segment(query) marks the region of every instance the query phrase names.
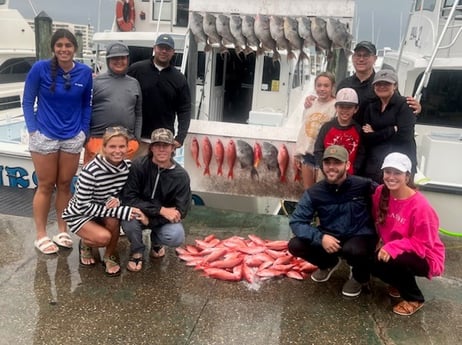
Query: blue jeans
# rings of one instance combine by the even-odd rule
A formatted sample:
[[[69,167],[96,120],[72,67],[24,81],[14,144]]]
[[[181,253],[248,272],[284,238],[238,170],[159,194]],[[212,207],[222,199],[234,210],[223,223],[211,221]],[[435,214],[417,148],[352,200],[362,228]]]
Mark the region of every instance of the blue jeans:
[[[131,254],[138,253],[144,254],[145,246],[143,242],[143,235],[142,233],[143,229],[150,229],[151,231],[150,237],[151,241],[151,247],[164,245],[172,247],[178,247],[185,241],[185,231],[182,223],[168,223],[158,227],[155,227],[151,229],[146,227],[138,220],[133,220],[129,221],[122,221],[121,225],[126,235],[130,242]]]

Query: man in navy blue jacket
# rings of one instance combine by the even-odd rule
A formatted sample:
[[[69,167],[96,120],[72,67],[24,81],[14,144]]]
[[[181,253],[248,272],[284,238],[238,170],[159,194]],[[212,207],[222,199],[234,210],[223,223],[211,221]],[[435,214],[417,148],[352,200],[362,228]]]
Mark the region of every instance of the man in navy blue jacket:
[[[377,237],[371,213],[371,197],[377,185],[373,180],[348,175],[347,171],[349,167],[348,152],[343,146],[333,145],[326,148],[323,155],[322,170],[325,179],[317,183],[305,191],[290,220],[290,226],[295,236],[289,242],[289,250],[292,255],[302,258],[318,266],[318,270],[312,273],[312,280],[319,282],[325,282],[340,265],[342,257],[351,267],[351,278],[343,285],[342,294],[351,297],[356,297],[361,293],[363,285],[369,281],[370,274],[368,266],[368,258],[373,256],[377,241]],[[314,224],[316,217],[319,225]]]

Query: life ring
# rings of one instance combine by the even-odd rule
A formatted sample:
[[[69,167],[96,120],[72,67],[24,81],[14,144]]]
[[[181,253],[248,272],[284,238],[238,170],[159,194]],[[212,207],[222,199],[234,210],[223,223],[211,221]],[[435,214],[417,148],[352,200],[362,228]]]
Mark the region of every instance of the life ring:
[[[134,30],[135,26],[135,13],[134,0],[118,0],[116,6],[116,21],[118,26],[121,31],[130,31]]]

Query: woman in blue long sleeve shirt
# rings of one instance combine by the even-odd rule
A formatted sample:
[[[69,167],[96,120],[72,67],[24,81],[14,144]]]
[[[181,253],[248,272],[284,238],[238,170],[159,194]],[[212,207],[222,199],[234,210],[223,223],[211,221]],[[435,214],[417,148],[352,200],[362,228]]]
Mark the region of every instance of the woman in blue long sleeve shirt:
[[[67,232],[66,224],[63,220],[61,215],[71,196],[70,186],[78,167],[80,152],[88,134],[91,115],[92,73],[91,68],[73,60],[77,47],[77,40],[71,32],[65,29],[58,29],[51,38],[51,45],[53,56],[50,60],[41,60],[34,64],[27,77],[25,85],[23,100],[23,108],[26,125],[30,136],[29,147],[38,181],[38,187],[33,200],[33,209],[36,232],[35,247],[44,254],[52,254],[58,251],[58,246],[72,248],[72,241]],[[47,235],[46,227],[52,194],[56,187],[56,203],[55,203],[59,234],[50,239]]]

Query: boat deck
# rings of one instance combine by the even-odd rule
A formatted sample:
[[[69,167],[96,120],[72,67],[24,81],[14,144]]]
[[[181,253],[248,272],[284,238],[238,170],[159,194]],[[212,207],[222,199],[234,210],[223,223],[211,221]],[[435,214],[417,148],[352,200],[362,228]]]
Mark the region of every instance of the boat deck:
[[[268,280],[252,286],[243,282],[225,282],[204,277],[178,259],[171,248],[163,259],[146,259],[141,273],[129,273],[124,268],[120,277],[110,279],[104,275],[102,266],[79,268],[78,260],[77,237],[73,250],[61,250],[59,255],[43,256],[33,248],[34,228],[30,207],[32,191],[0,186],[0,296],[0,344],[86,344],[215,345],[250,344],[254,345],[289,344],[459,344],[462,337],[462,239],[441,235],[448,251],[445,275],[431,281],[420,278],[419,283],[427,299],[424,308],[411,317],[397,316],[390,311],[394,301],[387,295],[384,284],[373,278],[370,290],[353,299],[341,297],[340,290],[349,273],[346,263],[325,283],[315,283],[310,279],[298,281],[287,278]],[[266,239],[290,239],[287,217],[250,214],[218,210],[203,206],[194,206],[185,222],[188,243],[212,233],[221,238],[237,235],[256,234]],[[123,236],[118,244],[123,268],[127,263],[128,241]],[[52,216],[49,225],[51,235],[57,231],[56,223]]]

